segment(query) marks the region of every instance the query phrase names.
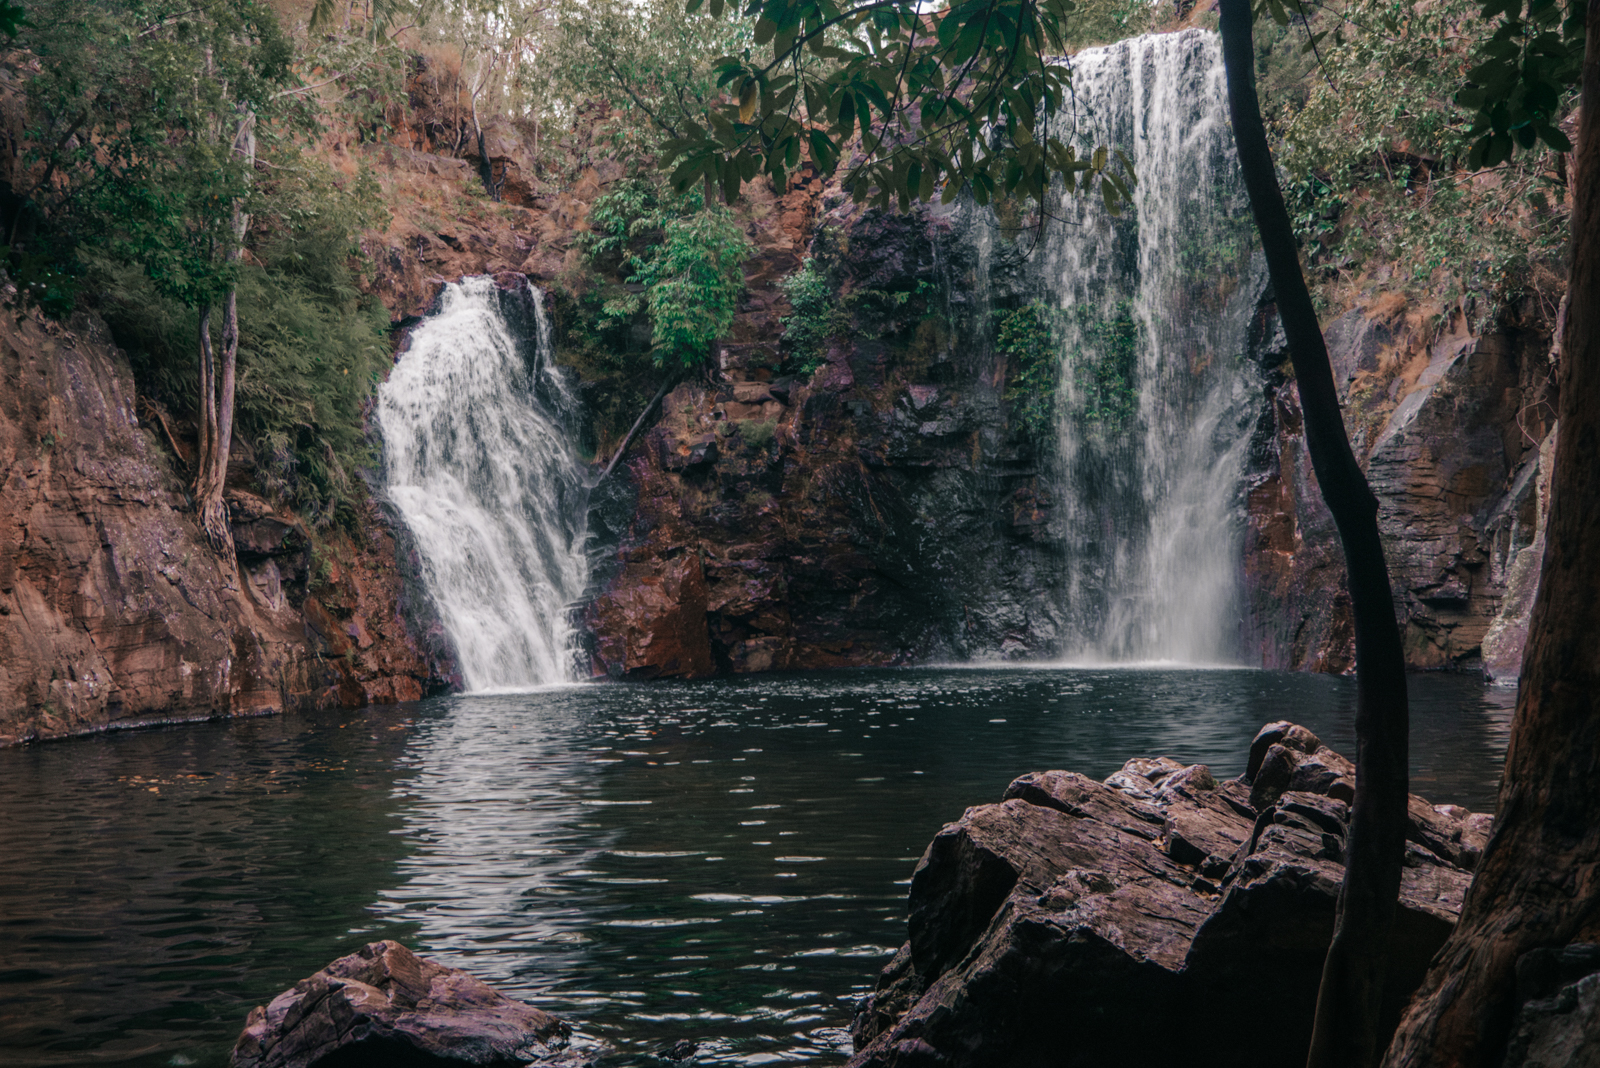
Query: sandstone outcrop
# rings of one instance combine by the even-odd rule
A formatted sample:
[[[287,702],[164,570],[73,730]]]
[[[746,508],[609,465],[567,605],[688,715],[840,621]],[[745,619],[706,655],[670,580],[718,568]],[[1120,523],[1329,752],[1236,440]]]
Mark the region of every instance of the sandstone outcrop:
[[[1353,768],[1306,729],[1282,721],[1263,728],[1253,744],[1245,776],[1218,782],[1202,764],[1185,767],[1167,758],[1133,760],[1102,784],[1063,770],[1031,774],[1013,781],[1001,802],[970,809],[934,839],[915,870],[908,901],[908,939],[855,1017],[853,1067],[1095,1065],[1125,1059],[1131,1041],[1142,1060],[1272,1067],[1303,1062],[1340,882]],[[1391,945],[1385,1009],[1391,1026],[1453,923],[1489,829],[1489,817],[1414,797],[1400,911]]]
[[[662,577],[686,554],[698,557],[707,595],[699,623],[719,672],[909,663],[973,655],[1014,657],[1052,652],[1057,630],[1060,553],[1052,536],[1035,454],[1006,424],[1004,359],[975,339],[993,328],[987,311],[966,298],[989,283],[988,269],[960,239],[950,212],[924,211],[901,217],[829,201],[822,182],[812,178],[752,218],[758,251],[749,269],[748,290],[713,380],[684,383],[665,399],[658,419],[617,469],[631,490],[630,513],[618,524],[613,561],[600,569],[599,612],[590,615],[596,673],[652,675],[613,651],[626,645],[609,628],[629,617],[611,608],[640,576]],[[809,377],[785,373],[778,343],[788,309],[776,281],[799,265],[807,244],[835,275],[853,324]],[[676,632],[689,625],[685,616],[656,612]]]
[[[1496,679],[1515,679],[1537,580],[1553,438],[1553,370],[1547,325],[1538,319],[1474,334],[1463,307],[1418,308],[1375,298],[1333,320],[1324,328],[1353,444],[1375,494],[1408,664],[1417,669],[1481,669]],[[1269,300],[1262,309],[1256,357],[1268,370],[1267,403],[1253,447],[1245,569],[1250,608],[1247,641],[1267,667],[1346,672],[1353,668],[1354,638],[1337,535],[1318,491],[1304,442],[1296,386],[1275,368],[1288,355]]]
[[[183,428],[136,395],[128,363],[98,320],[80,314],[68,327],[8,314],[0,328],[0,745],[149,722],[271,712],[308,705],[348,705],[420,697],[438,673],[413,646],[397,614],[401,592],[393,567],[371,559],[394,545],[374,513],[365,550],[340,540],[345,569],[334,559],[312,595],[310,536],[304,525],[233,480],[226,496],[238,552],[238,568],[219,562],[197,530],[185,491]],[[248,476],[249,450],[242,442],[229,471]]]
[[[346,1068],[403,1064],[411,1066],[513,1066],[533,1063],[581,1065],[589,1059],[567,1052],[570,1025],[532,1006],[508,998],[469,974],[416,955],[397,942],[382,940],[337,960],[262,1006],[253,1009],[231,1055],[234,1068],[313,1068],[337,1065]]]

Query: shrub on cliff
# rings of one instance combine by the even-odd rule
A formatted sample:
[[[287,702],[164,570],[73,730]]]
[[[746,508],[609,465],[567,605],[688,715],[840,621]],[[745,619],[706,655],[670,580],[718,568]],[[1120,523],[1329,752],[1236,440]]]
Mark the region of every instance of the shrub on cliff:
[[[813,257],[807,257],[799,270],[781,279],[780,288],[791,304],[792,313],[779,319],[785,329],[783,344],[799,373],[809,376],[825,362],[828,343],[849,327],[849,317],[841,308],[834,284]]]
[[[239,330],[236,425],[258,454],[261,488],[320,526],[356,518],[350,506],[362,488],[354,473],[372,460],[364,429],[364,407],[389,364],[388,314],[375,298],[359,293],[357,233],[380,217],[375,188],[365,181],[346,182],[308,160],[294,157],[295,166],[278,175],[274,198],[284,209],[265,219],[237,276]],[[194,310],[157,288],[140,268],[109,255],[85,253],[86,277],[98,310],[131,356],[141,390],[174,406],[182,406],[198,389],[193,344],[197,324]]]
[[[714,207],[667,223],[662,244],[647,258],[640,258],[638,271],[629,281],[645,286],[646,302],[653,327],[652,357],[657,366],[697,367],[710,359],[713,344],[731,327],[744,282],[743,265],[754,249],[741,228],[726,209]]]

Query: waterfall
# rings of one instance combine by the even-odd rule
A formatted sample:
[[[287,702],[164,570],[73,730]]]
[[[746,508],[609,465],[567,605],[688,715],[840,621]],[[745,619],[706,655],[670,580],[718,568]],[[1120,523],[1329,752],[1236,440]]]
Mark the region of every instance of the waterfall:
[[[1043,237],[1041,275],[1061,343],[1055,487],[1067,566],[1063,594],[1067,657],[1074,660],[1221,663],[1238,658],[1243,463],[1262,390],[1246,354],[1247,323],[1262,284],[1250,266],[1255,240],[1233,152],[1220,50],[1213,33],[1194,30],[1135,38],[1073,57],[1075,139],[1085,147],[1103,144],[1122,149],[1133,162],[1138,183],[1121,219],[1108,214],[1097,193],[1062,196],[1051,210],[1061,218]]]
[[[377,417],[383,438],[385,491],[415,540],[421,560],[422,579],[453,642],[465,684],[472,691],[520,689],[569,681],[576,675],[568,605],[582,595],[588,575],[583,547],[586,495],[582,466],[572,447],[568,419],[578,406],[560,370],[552,364],[550,331],[536,287],[506,293],[486,276],[446,286],[438,310],[412,330],[410,344],[378,394]],[[520,331],[508,319],[530,319]]]

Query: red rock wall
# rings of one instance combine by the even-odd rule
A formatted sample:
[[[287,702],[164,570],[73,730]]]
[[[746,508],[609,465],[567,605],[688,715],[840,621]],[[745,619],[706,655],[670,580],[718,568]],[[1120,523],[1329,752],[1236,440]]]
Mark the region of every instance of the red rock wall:
[[[1512,316],[1493,330],[1475,334],[1460,307],[1415,308],[1377,297],[1324,325],[1352,440],[1380,506],[1380,520],[1408,662],[1413,668],[1483,670],[1498,678],[1515,678],[1537,571],[1532,562],[1541,523],[1540,484],[1546,484],[1554,398],[1549,323],[1536,315]],[[1294,384],[1277,376],[1269,387],[1272,408],[1258,435],[1244,564],[1251,605],[1246,641],[1268,667],[1341,672],[1353,669],[1353,632],[1343,591],[1344,567],[1336,533],[1318,492],[1305,448]]]
[[[141,416],[128,363],[97,320],[78,315],[69,329],[26,316],[18,326],[14,308],[0,319],[0,744],[166,720],[282,711],[287,708],[415,698],[437,680],[401,624],[391,538],[378,525],[368,534],[366,552],[345,543],[346,572],[336,562],[314,597],[304,596],[312,561],[305,526],[234,484],[227,493],[240,565],[222,565],[196,530],[180,465],[147,405]]]

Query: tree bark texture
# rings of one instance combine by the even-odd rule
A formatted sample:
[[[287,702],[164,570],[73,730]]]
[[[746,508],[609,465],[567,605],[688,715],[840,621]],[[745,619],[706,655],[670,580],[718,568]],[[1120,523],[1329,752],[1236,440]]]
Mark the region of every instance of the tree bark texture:
[[[210,305],[201,306],[199,320],[201,415],[201,440],[194,489],[200,526],[216,553],[231,561],[234,553],[226,505],[223,498],[232,437],[239,337],[236,283],[228,288],[223,307],[221,368],[218,372],[210,335]],[[247,105],[241,103],[231,151],[252,171],[256,155],[255,114]],[[231,207],[232,240],[225,257],[231,265],[242,259],[243,242],[251,221],[243,202],[235,201]]]
[[[1494,830],[1465,901],[1461,918],[1403,1019],[1384,1062],[1388,1068],[1497,1066],[1501,1063],[1518,1008],[1516,964],[1529,951],[1600,940],[1600,0],[1589,0],[1572,216],[1568,302],[1559,379],[1559,418],[1544,559],[1525,651],[1516,710]]]
[[[1398,896],[1407,820],[1408,778],[1408,707],[1404,659],[1377,517],[1377,502],[1349,445],[1323,335],[1301,270],[1291,222],[1276,177],[1255,88],[1251,0],[1220,0],[1221,34],[1236,149],[1290,350],[1304,415],[1307,444],[1321,494],[1336,522],[1343,546],[1355,625],[1357,685],[1356,738],[1357,781],[1335,932],[1324,966],[1308,1063],[1311,1068],[1363,1068],[1374,1063],[1381,1048],[1380,1013],[1389,937]]]

